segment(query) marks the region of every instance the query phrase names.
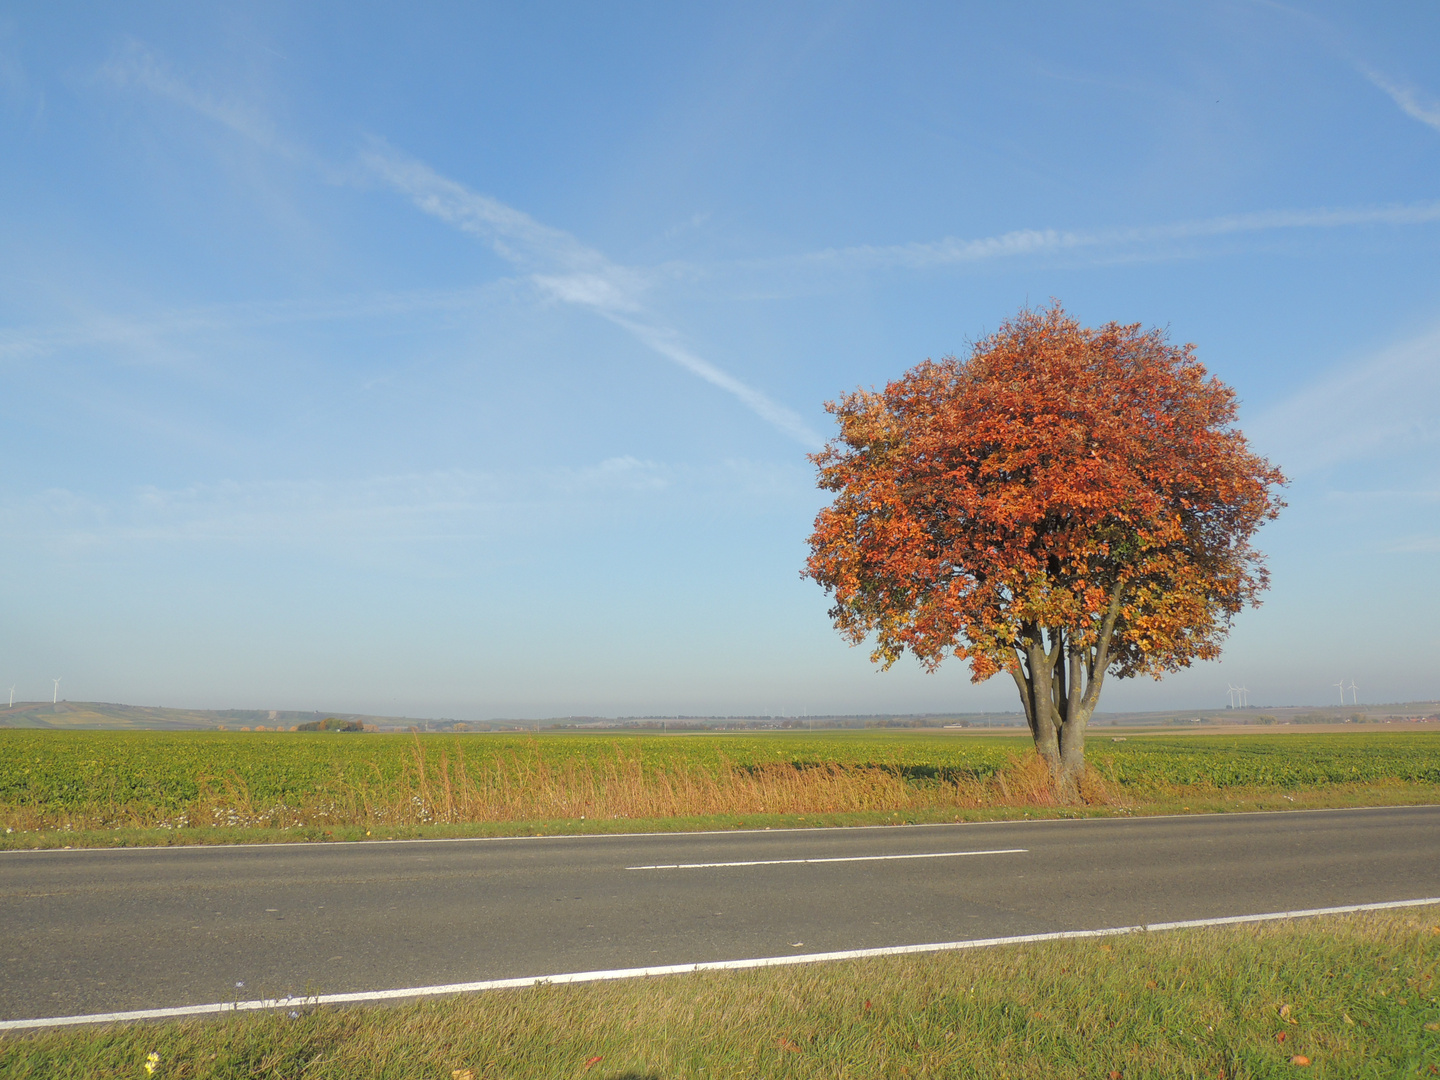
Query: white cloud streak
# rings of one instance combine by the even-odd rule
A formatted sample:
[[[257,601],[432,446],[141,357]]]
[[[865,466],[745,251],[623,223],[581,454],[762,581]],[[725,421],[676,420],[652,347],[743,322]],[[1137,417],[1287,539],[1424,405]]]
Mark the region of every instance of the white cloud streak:
[[[139,87],[212,120],[266,149],[294,156],[294,150],[280,140],[273,126],[263,114],[237,99],[221,100],[199,91],[167,71],[157,57],[140,42],[129,40],[100,70],[101,77],[120,87]]]
[[[1372,225],[1414,225],[1440,222],[1440,201],[1386,206],[1263,211],[1147,226],[1086,231],[1024,229],[981,239],[946,238],[938,241],[881,246],[864,245],[829,249],[800,256],[799,263],[832,267],[928,269],[941,266],[1070,251],[1134,248],[1179,241],[1280,230],[1333,228]]]
[[[408,197],[420,210],[482,241],[517,268],[542,294],[603,317],[658,354],[732,396],[781,431],[810,447],[822,441],[797,414],[701,357],[644,304],[655,276],[617,263],[575,238],[491,197],[476,192],[376,140],[362,153],[364,172]],[[1288,230],[1424,225],[1440,222],[1440,201],[1394,205],[1261,211],[1145,226],[1089,230],[1023,229],[989,237],[833,248],[785,259],[756,261],[748,266],[806,270],[927,269],[1054,254],[1091,252],[1099,256],[1201,239]],[[1288,460],[1309,468],[1370,455],[1396,442],[1433,439],[1437,399],[1437,340],[1433,335],[1394,349],[1346,373],[1333,376],[1263,415],[1259,422]],[[265,117],[242,102],[203,94],[170,73],[142,44],[131,42],[101,72],[116,85],[139,87],[198,113],[265,148],[287,156],[313,159],[285,143]],[[1370,69],[1360,69],[1410,116],[1440,131],[1440,105]],[[25,355],[51,344],[32,337],[0,338],[0,354]],[[1311,419],[1331,410],[1347,411],[1352,421],[1337,433]],[[79,335],[125,339],[133,327],[89,327]]]
[[[164,343],[275,326],[404,317],[419,312],[466,311],[494,302],[494,298],[526,286],[512,277],[476,287],[353,294],[324,299],[234,303],[173,310],[148,317],[126,317],[86,311],[67,313],[63,326],[19,329],[0,328],[0,362],[29,359],[100,344],[148,358],[165,353]]]
[[[1440,132],[1440,102],[1432,98],[1423,97],[1417,89],[1400,85],[1378,71],[1362,66],[1360,70],[1374,85],[1388,95],[1410,117]]]
[[[11,540],[36,542],[51,550],[85,550],[130,543],[235,544],[355,551],[396,543],[470,541],[539,529],[553,534],[557,523],[609,514],[618,500],[631,508],[657,497],[737,504],[747,510],[788,505],[811,486],[810,474],[801,466],[729,461],[699,469],[621,456],[574,468],[539,469],[507,473],[453,470],[330,480],[221,481],[170,488],[147,486],[120,497],[101,498],[65,489],[53,488],[0,512],[0,523]]]
[[[1440,328],[1393,346],[1321,380],[1246,423],[1246,430],[1257,446],[1296,476],[1344,463],[1383,457],[1440,441],[1440,332]]]
[[[618,265],[569,234],[536,221],[524,213],[439,174],[425,164],[402,155],[378,141],[363,156],[363,163],[377,178],[409,197],[419,209],[486,243],[501,256],[529,275],[537,287],[556,300],[585,308],[619,326],[655,352],[734,397],[779,430],[807,446],[817,446],[823,441],[797,414],[687,349],[678,333],[649,314],[641,300],[647,285],[645,275]]]
[[[1402,554],[1419,554],[1440,553],[1440,536],[1411,536],[1395,542],[1384,549],[1387,553]]]

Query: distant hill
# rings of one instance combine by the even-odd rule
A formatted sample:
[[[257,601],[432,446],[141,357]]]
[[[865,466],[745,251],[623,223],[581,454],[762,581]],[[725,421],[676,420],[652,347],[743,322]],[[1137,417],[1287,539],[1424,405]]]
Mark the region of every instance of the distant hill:
[[[707,717],[604,717],[577,716],[542,719],[499,719],[469,723],[446,719],[385,716],[339,712],[280,710],[195,710],[124,705],[115,703],[62,701],[57,703],[27,702],[0,708],[0,728],[196,730],[286,730],[330,718],[362,724],[366,730],[397,731],[583,731],[628,730],[703,731],[826,728],[1024,728],[1024,718],[1017,712],[951,714]],[[1302,706],[1095,714],[1091,726],[1162,727],[1195,723],[1229,725],[1381,723],[1426,718],[1433,724],[1440,715],[1440,703],[1432,701],[1380,705]]]
[[[305,723],[331,717],[361,723],[368,727],[404,729],[418,721],[399,717],[382,717],[348,713],[275,710],[194,710],[124,705],[115,703],[62,701],[57,703],[25,702],[8,708],[0,707],[0,727],[71,729],[228,730],[265,728],[283,730]]]

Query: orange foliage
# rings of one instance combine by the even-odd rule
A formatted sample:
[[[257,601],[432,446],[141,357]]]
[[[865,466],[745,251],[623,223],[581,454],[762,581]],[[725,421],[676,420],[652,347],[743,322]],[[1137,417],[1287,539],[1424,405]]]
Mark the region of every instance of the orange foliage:
[[[1233,617],[1267,586],[1267,572],[1250,538],[1283,505],[1271,490],[1286,481],[1280,472],[1251,451],[1235,427],[1235,394],[1194,359],[1193,346],[1173,347],[1162,330],[1114,324],[1083,328],[1056,304],[1044,311],[1023,310],[961,359],[923,362],[879,392],[860,390],[826,406],[839,422],[840,434],[812,458],[834,500],[816,519],[806,573],[833,594],[836,628],[855,644],[874,635],[873,659],[888,666],[907,650],[932,669],[949,654],[967,660],[977,683],[1003,670],[1015,676],[1040,751],[1060,765],[1066,724],[1075,720],[1081,740],[1105,674],[1157,676],[1217,656]]]

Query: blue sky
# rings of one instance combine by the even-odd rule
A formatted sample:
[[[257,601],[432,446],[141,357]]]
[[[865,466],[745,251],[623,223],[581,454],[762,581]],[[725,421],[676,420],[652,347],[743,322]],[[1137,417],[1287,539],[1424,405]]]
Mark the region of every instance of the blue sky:
[[[769,4],[722,5],[8,4],[0,7],[0,364],[3,375],[0,680],[22,699],[62,697],[187,706],[311,708],[467,718],[573,714],[898,712],[1014,708],[1009,679],[973,686],[958,662],[931,676],[906,663],[882,674],[830,629],[825,595],[798,575],[820,497],[804,454],[830,434],[824,401],[965,347],[1022,306],[1058,298],[1081,320],[1163,324],[1240,394],[1246,433],[1294,478],[1284,516],[1261,534],[1275,582],[1264,606],[1238,620],[1223,660],[1164,680],[1108,683],[1101,708],[1216,707],[1242,682],[1256,704],[1327,703],[1352,679],[1361,703],[1440,697],[1440,420],[1440,6],[1232,4]]]

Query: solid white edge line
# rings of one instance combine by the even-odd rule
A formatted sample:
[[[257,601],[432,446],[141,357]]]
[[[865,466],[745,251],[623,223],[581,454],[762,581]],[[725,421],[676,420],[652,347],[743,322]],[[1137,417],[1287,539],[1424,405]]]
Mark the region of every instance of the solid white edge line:
[[[176,853],[227,850],[261,850],[311,847],[334,848],[366,846],[379,847],[403,844],[452,844],[493,842],[626,839],[711,836],[758,836],[766,832],[785,833],[920,829],[972,826],[1002,826],[1035,824],[1162,821],[1359,812],[1403,809],[1434,810],[1437,805],[1424,803],[1350,807],[1312,807],[1278,810],[1121,816],[1012,818],[986,821],[951,821],[853,826],[819,826],[637,832],[535,834],[328,841],[269,841],[249,843],[228,843],[140,844],[121,847],[0,848],[0,856],[57,854],[62,853]]]
[[[723,868],[780,865],[806,865],[811,864],[939,858],[1018,853],[1029,853],[1027,848],[970,851],[838,857],[805,858],[681,864],[663,864],[627,866],[625,870],[654,870]]]
[[[367,991],[230,1002],[57,1017],[0,1021],[0,1030],[7,1030],[163,1019],[212,1014],[395,1000],[547,985],[574,984],[719,970],[741,970],[889,956],[968,950],[1000,946],[1251,923],[1424,906],[1440,905],[1440,896],[1269,913],[1176,921],[1087,930],[1076,930],[915,945],[881,947],[818,953],[521,977],[378,991]]]

